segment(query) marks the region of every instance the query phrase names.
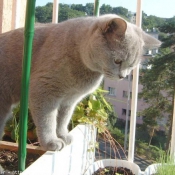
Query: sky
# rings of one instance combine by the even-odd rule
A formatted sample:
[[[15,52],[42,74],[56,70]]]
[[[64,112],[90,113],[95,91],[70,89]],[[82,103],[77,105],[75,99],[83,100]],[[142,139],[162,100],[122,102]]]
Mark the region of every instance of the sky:
[[[142,10],[148,15],[154,15],[158,17],[169,18],[175,16],[175,0],[142,0]],[[100,0],[100,6],[103,4],[110,5],[113,7],[117,7],[121,6],[127,8],[129,11],[136,12],[137,0]],[[87,3],[94,3],[94,0],[57,0],[60,2],[58,3],[71,4],[81,4],[85,5]],[[36,6],[43,6],[47,4],[49,2],[53,2],[53,0],[36,0]]]

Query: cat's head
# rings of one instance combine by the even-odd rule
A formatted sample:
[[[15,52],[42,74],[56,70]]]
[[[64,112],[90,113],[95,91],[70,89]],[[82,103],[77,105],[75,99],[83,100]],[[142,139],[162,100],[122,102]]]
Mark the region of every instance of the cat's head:
[[[91,68],[101,73],[110,78],[121,79],[125,77],[140,63],[143,52],[143,47],[152,48],[156,48],[160,46],[161,42],[147,34],[142,30],[135,25],[127,22],[123,19],[116,15],[105,15],[95,19],[91,27],[92,29],[92,35],[89,39],[89,46],[90,52],[89,57],[91,61],[88,63]]]

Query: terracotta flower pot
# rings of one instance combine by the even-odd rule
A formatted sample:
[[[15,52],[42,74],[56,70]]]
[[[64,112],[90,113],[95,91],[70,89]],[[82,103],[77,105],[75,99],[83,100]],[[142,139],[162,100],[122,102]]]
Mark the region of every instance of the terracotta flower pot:
[[[35,130],[28,130],[27,133],[27,138],[30,140],[36,140],[37,138],[37,136]]]
[[[11,137],[11,131],[4,130],[4,134],[7,136]]]

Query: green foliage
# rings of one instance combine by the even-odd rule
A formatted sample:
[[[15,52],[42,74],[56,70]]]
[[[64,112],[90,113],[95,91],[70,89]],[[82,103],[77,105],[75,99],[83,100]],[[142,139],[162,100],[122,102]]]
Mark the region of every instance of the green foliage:
[[[159,154],[159,158],[157,159],[157,163],[160,163],[159,167],[158,165],[156,169],[156,174],[159,175],[173,175],[175,172],[175,170],[174,157],[171,156],[169,150],[167,153],[161,150],[160,150]]]
[[[71,7],[71,9],[79,11],[83,11],[81,12],[85,11],[85,6],[84,6],[81,4],[72,4]]]
[[[72,122],[73,120],[74,125],[76,125],[79,123],[86,123],[91,124],[98,128],[98,133],[103,132],[105,131],[108,117],[108,115],[107,111],[112,111],[112,109],[110,105],[105,99],[104,96],[105,91],[100,88],[99,88],[92,94],[85,98],[77,105],[73,115]]]
[[[110,128],[110,132],[112,136],[117,142],[117,143],[123,147],[124,145],[124,135],[121,130],[115,127],[116,128]]]
[[[137,126],[136,130],[137,128],[136,133],[136,139],[141,141],[146,142],[148,143],[149,141],[149,133],[144,131],[148,130],[147,129],[147,126],[145,126],[141,124],[142,125],[137,125]]]
[[[112,7],[109,5],[103,4],[100,9],[100,14],[111,14],[112,12]]]
[[[162,147],[160,148],[165,149],[165,144],[167,141],[167,135],[165,131],[156,131],[154,137],[153,136],[151,144],[157,146],[158,147]]]
[[[140,140],[136,140],[136,154],[143,156],[143,155],[147,158],[145,159],[152,160],[156,160],[159,156],[160,149],[156,146],[150,145],[147,144],[149,143],[146,143]],[[124,135],[121,130],[117,128],[114,128],[110,130],[110,134],[111,133],[113,138],[122,146],[124,146]]]
[[[167,33],[174,34],[175,24],[175,17],[171,18],[170,17],[167,21],[166,19],[166,22],[160,25],[159,26],[159,30],[162,32]]]
[[[13,111],[13,120],[12,121],[13,125],[13,129],[11,133],[11,138],[17,142],[19,141],[19,114],[20,106],[17,106]]]
[[[99,133],[100,132],[104,132],[105,131],[108,117],[108,112],[112,113],[112,108],[110,104],[105,100],[104,95],[107,92],[99,88],[92,94],[82,100],[77,106],[75,110],[73,115],[72,122],[73,126],[77,125],[79,123],[86,123],[91,124],[98,128]],[[18,142],[19,136],[19,118],[20,106],[18,105],[13,111],[13,118],[9,120],[6,124],[5,129],[6,131],[10,131],[12,139]],[[28,126],[28,130],[35,130],[35,126],[31,116],[31,115],[29,110]]]
[[[73,5],[70,7],[69,5],[60,3],[59,6],[59,22],[65,21],[65,20],[78,17],[85,16],[85,12],[84,11],[85,7],[81,5]],[[48,3],[44,6],[40,6],[36,7],[35,14],[36,23],[37,22],[44,23],[48,23],[52,21],[52,19],[53,3]]]
[[[5,131],[9,131],[11,134],[11,138],[17,142],[18,142],[19,138],[19,121],[20,109],[20,105],[17,106],[17,107],[13,109],[13,117],[11,118],[7,121],[4,129]],[[35,128],[36,128],[31,115],[29,110],[28,115],[28,131],[31,130],[35,130]]]
[[[136,136],[136,140],[139,140],[145,143],[151,144],[149,146],[153,145],[159,147],[161,146],[164,150],[165,148],[165,144],[167,140],[167,137],[165,131],[159,131],[158,128],[155,128],[155,130],[151,139],[151,143],[150,141],[150,137],[152,129],[148,126],[144,124],[142,125],[137,125]]]
[[[112,129],[115,128],[117,120],[117,114],[113,111],[115,110],[110,110],[112,111],[108,110],[107,114],[108,112],[108,117],[107,124],[108,122],[107,126],[110,131]]]
[[[152,160],[155,161],[159,156],[160,149],[159,148],[155,146],[149,145],[148,144],[138,140],[136,140],[136,152],[137,154],[142,156],[144,155],[148,160]]]
[[[86,12],[88,16],[93,16],[94,7],[94,3],[87,3],[85,7],[85,12]]]
[[[112,11],[112,13],[116,14],[125,18],[125,19],[128,18],[128,9],[127,9],[123,7],[114,7]]]
[[[74,18],[82,16],[93,16],[94,4],[95,3],[86,3],[86,5],[85,6],[81,4],[73,4],[71,5],[59,3],[59,22],[64,21],[71,18]],[[52,9],[53,3],[48,3],[44,6],[40,6],[36,7],[36,12],[35,14],[36,22],[45,23],[51,22],[52,16]],[[107,4],[102,4],[102,6],[100,8],[100,13],[101,15],[106,14],[113,13],[111,14],[116,14],[122,17],[128,21],[129,21],[130,15],[127,8],[121,7],[113,7]],[[165,19],[150,15],[151,16],[149,16],[143,12],[142,28],[144,29],[148,29],[152,31],[153,28],[157,28],[159,26],[163,25],[167,19]]]
[[[11,138],[17,142],[18,142],[19,138],[19,114],[20,106],[18,105],[15,109],[14,107],[13,113],[13,117],[9,119],[6,123],[4,130],[10,132],[11,136]]]
[[[142,27],[144,30],[148,29],[152,31],[153,28],[158,28],[158,26],[163,25],[165,23],[166,19],[154,16],[153,15],[147,16],[148,15],[143,12],[142,17]]]
[[[148,105],[146,109],[141,112],[141,115],[144,116],[143,119],[144,124],[146,127],[150,135],[150,142],[152,141],[151,140],[154,135],[155,131],[158,127],[157,121],[160,120],[159,121],[166,116],[169,117],[169,123],[170,125],[172,119],[173,103],[175,88],[175,53],[174,49],[175,39],[175,35],[174,33],[170,35],[165,33],[162,39],[164,42],[161,47],[160,52],[156,57],[152,58],[151,58],[144,64],[147,66],[151,66],[151,68],[142,70],[141,74],[142,74],[140,81],[143,86],[142,92],[138,95],[143,98]],[[171,20],[167,21],[167,23],[159,28],[160,32],[171,32],[173,27],[172,20],[174,23],[174,19]],[[171,127],[168,128],[171,130]],[[175,32],[175,27],[174,29]]]
[[[36,7],[35,14],[36,23],[37,22],[44,23],[48,23],[52,21],[52,13],[53,3],[48,3],[44,6],[40,6]]]
[[[65,20],[73,18],[85,16],[85,12],[81,11],[80,10],[80,5],[77,6],[73,5],[73,8],[72,8],[65,4],[61,4],[60,2],[59,11],[59,17],[58,15],[59,19],[59,22],[65,21]]]

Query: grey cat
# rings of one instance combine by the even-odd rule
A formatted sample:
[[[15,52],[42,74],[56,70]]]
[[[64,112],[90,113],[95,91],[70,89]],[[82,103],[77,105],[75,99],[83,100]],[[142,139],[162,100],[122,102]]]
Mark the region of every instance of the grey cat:
[[[105,15],[100,17],[90,17],[73,19],[57,24],[48,24],[35,27],[35,33],[33,47],[32,66],[31,70],[30,91],[29,107],[31,111],[33,118],[37,128],[37,133],[41,146],[46,150],[59,150],[71,142],[71,137],[68,133],[67,127],[75,107],[78,102],[87,95],[93,92],[100,84],[104,76],[120,80],[130,73],[132,69],[139,64],[142,52],[143,46],[151,48],[158,47],[161,42],[150,36],[134,25],[115,15]],[[6,121],[11,115],[13,106],[18,104],[20,99],[20,93],[23,47],[23,29],[17,29],[0,35],[0,133],[2,133]]]

